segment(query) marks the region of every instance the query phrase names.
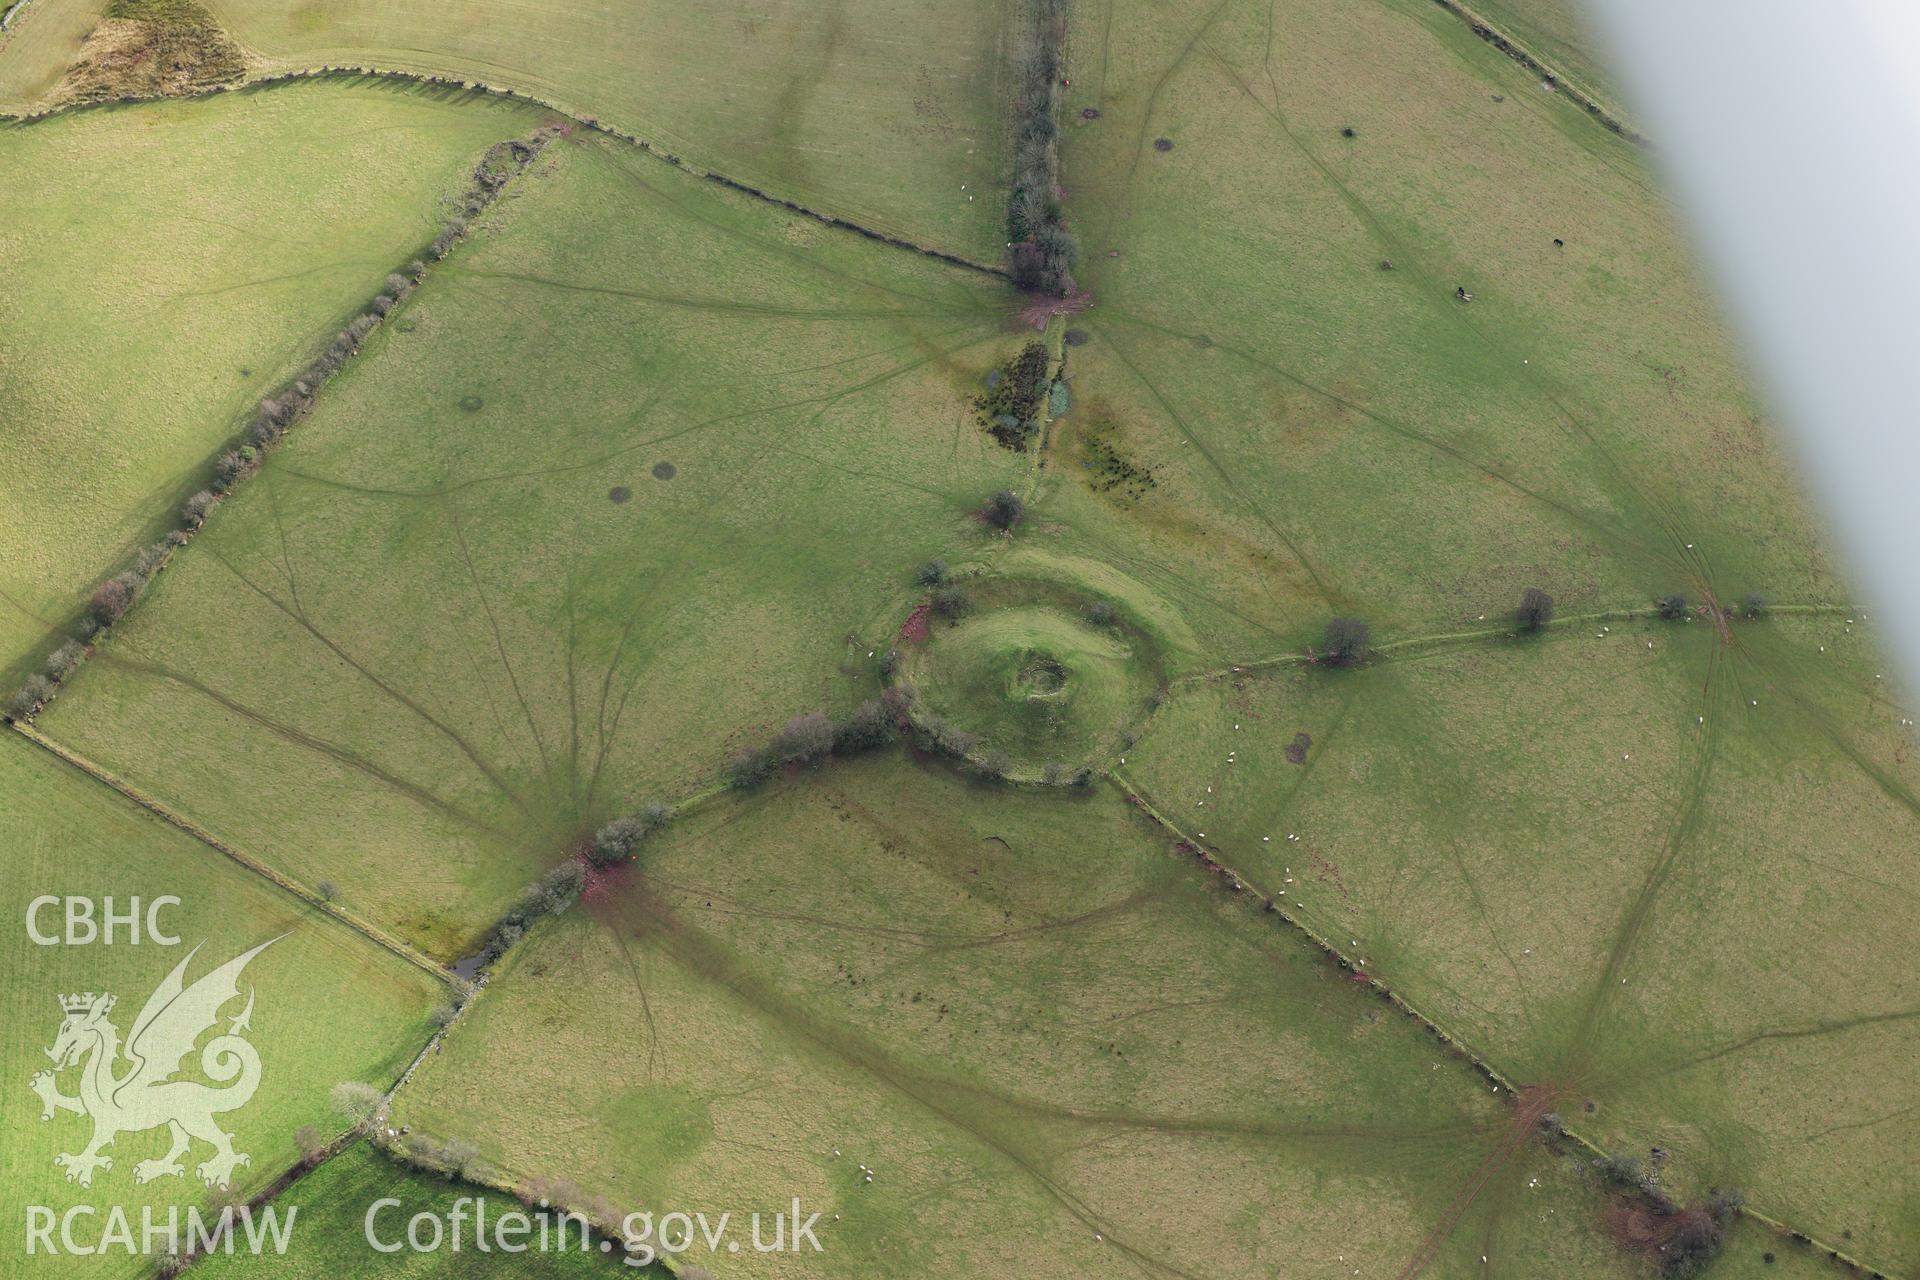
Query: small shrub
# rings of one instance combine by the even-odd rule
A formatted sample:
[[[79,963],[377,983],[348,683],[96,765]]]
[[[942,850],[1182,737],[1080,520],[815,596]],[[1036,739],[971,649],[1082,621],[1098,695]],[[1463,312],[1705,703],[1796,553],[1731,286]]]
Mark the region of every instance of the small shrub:
[[[1324,661],[1335,666],[1354,666],[1365,660],[1370,648],[1370,628],[1363,620],[1347,617],[1336,617],[1327,624],[1323,637]]]
[[[1708,1213],[1693,1210],[1685,1212],[1665,1245],[1661,1273],[1670,1280],[1692,1280],[1708,1270],[1721,1248],[1723,1236],[1721,1224]]]
[[[102,583],[89,600],[89,615],[101,626],[110,626],[122,616],[134,601],[133,587],[119,576]]]
[[[762,747],[737,753],[729,762],[727,768],[727,783],[735,789],[746,790],[758,785],[770,777],[778,767],[778,761],[772,753]]]
[[[85,647],[76,640],[66,640],[48,655],[43,668],[46,679],[56,683],[63,680],[78,666],[85,656]]]
[[[310,1167],[319,1163],[325,1152],[325,1143],[315,1128],[309,1124],[298,1127],[294,1136],[296,1145],[303,1163]]]
[[[987,750],[979,759],[977,767],[982,775],[996,780],[1005,779],[1012,767],[1011,757],[1003,750],[995,748]]]
[[[956,621],[969,615],[974,609],[972,598],[964,591],[958,588],[945,588],[935,593],[932,599],[933,609],[943,617]]]
[[[638,846],[651,832],[642,820],[634,816],[625,816],[607,823],[596,832],[587,852],[588,857],[596,866],[607,867],[623,863],[631,857]]]
[[[844,720],[835,725],[832,749],[835,755],[843,756],[854,755],[884,747],[894,741],[897,731],[895,718],[879,700],[869,700],[862,703]]]
[[[1105,601],[1097,601],[1089,607],[1087,615],[1089,622],[1093,625],[1099,627],[1111,626],[1116,619],[1116,613],[1113,606]]]
[[[337,887],[331,880],[323,879],[316,886],[317,891],[323,901],[331,903],[337,896]]]
[[[494,927],[480,953],[482,967],[490,965],[503,956],[524,937],[526,931],[523,923],[518,920],[506,920]]]
[[[1684,593],[1672,593],[1657,600],[1657,610],[1659,618],[1669,621],[1677,621],[1685,619],[1689,614],[1689,601]]]
[[[384,294],[375,297],[369,305],[370,313],[383,318],[388,315],[394,303],[394,299]]]
[[[42,675],[36,674],[27,679],[8,701],[7,712],[10,718],[23,721],[29,719],[52,694],[54,690],[52,682]]]
[[[432,1022],[436,1029],[444,1029],[451,1025],[458,1016],[458,1012],[449,1002],[435,1008],[430,1016]]]
[[[440,1153],[450,1175],[471,1178],[478,1168],[479,1160],[479,1149],[474,1143],[460,1139],[449,1140]]]
[[[1024,517],[1024,501],[1019,495],[1009,490],[1002,490],[993,494],[988,503],[986,518],[990,524],[1003,530],[1012,530]]]
[[[525,926],[544,916],[562,913],[570,908],[584,890],[586,882],[584,869],[576,859],[568,858],[548,871],[526,888],[515,912],[511,913]]]
[[[1744,1205],[1744,1194],[1736,1188],[1728,1187],[1716,1187],[1710,1192],[1707,1203],[1707,1210],[1716,1221],[1724,1224],[1736,1217]]]
[[[424,1134],[410,1133],[401,1140],[401,1157],[417,1168],[434,1171],[441,1171],[447,1168],[444,1150],[438,1143]]]
[[[946,579],[949,569],[947,562],[939,558],[927,560],[918,570],[917,576],[920,583],[927,586],[936,586]]]
[[[1642,1188],[1645,1178],[1642,1161],[1638,1157],[1623,1153],[1613,1153],[1596,1162],[1602,1177],[1608,1184],[1619,1189],[1636,1191]]]
[[[785,725],[772,744],[772,750],[782,764],[810,763],[828,755],[833,749],[836,734],[834,724],[824,713],[816,711],[795,716]]]
[[[331,1089],[329,1097],[334,1110],[363,1132],[370,1131],[377,1123],[384,1104],[384,1096],[380,1090],[367,1083],[349,1080],[340,1082]]]
[[[1520,604],[1516,612],[1516,619],[1521,629],[1529,632],[1538,631],[1547,625],[1553,617],[1554,603],[1550,595],[1538,587],[1528,587],[1523,591]]]
[[[398,295],[405,292],[411,282],[407,277],[399,273],[392,273],[387,278],[385,284],[386,292],[391,295]]]
[[[1763,595],[1757,592],[1750,592],[1743,598],[1742,611],[1745,617],[1751,620],[1756,620],[1767,616],[1770,610],[1768,601]]]
[[[226,492],[244,472],[248,462],[238,450],[229,450],[218,458],[214,466],[214,490],[218,492]]]
[[[879,658],[877,666],[879,676],[884,681],[891,681],[899,669],[900,655],[897,649],[890,648]]]
[[[219,499],[211,490],[201,490],[188,499],[183,506],[181,524],[188,529],[198,528],[205,520]]]

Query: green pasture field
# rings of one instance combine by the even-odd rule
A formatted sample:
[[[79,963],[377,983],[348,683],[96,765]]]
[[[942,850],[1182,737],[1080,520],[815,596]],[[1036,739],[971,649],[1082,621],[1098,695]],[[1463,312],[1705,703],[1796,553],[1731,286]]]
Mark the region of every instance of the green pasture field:
[[[15,13],[6,33],[0,36],[0,112],[18,114],[30,110],[47,98],[77,56],[82,41],[103,16],[110,0],[30,0]],[[0,13],[13,5],[13,0],[0,5]]]
[[[626,1267],[594,1250],[580,1252],[576,1226],[566,1249],[531,1249],[523,1253],[481,1252],[473,1244],[474,1209],[465,1209],[465,1248],[452,1249],[450,1223],[457,1202],[466,1197],[484,1197],[489,1224],[522,1207],[506,1193],[472,1187],[404,1167],[361,1142],[317,1168],[273,1200],[280,1213],[298,1211],[288,1250],[271,1260],[272,1274],[294,1280],[333,1280],[345,1276],[377,1275],[423,1280],[505,1276],[568,1280],[578,1277],[661,1277],[664,1273]],[[401,1203],[378,1210],[372,1226],[381,1244],[404,1242],[409,1218],[424,1212],[438,1218],[449,1235],[440,1250],[377,1252],[366,1238],[368,1210],[385,1198]],[[195,1280],[258,1276],[263,1264],[238,1252],[210,1255],[192,1269]],[[429,1241],[431,1228],[420,1227],[420,1239]]]
[[[1009,0],[837,0],[827,7],[800,0],[691,6],[660,0],[614,6],[583,0],[544,5],[536,12],[509,0],[463,0],[456,10],[430,0],[215,1],[208,6],[266,71],[344,63],[448,75],[525,92],[640,138],[701,168],[913,241],[997,261],[1008,161],[1006,113],[1014,6]]]
[[[226,841],[441,960],[466,955],[525,884],[646,801],[688,805],[671,827],[508,954],[455,1031],[398,1098],[396,1124],[475,1144],[506,1177],[617,1212],[821,1210],[825,1255],[690,1257],[724,1276],[1174,1275],[1644,1277],[1588,1152],[1542,1140],[1535,1114],[1658,1166],[1661,1190],[1691,1204],[1715,1186],[1896,1274],[1920,1268],[1920,1201],[1911,1190],[1920,782],[1912,725],[1642,154],[1428,0],[1171,0],[1155,7],[1077,0],[1069,43],[1061,184],[1086,290],[1046,331],[1071,393],[1029,454],[997,446],[978,421],[984,378],[1034,335],[1003,280],[825,226],[584,127],[560,135],[395,312],[61,691],[38,728]],[[43,179],[0,191],[0,460],[25,481],[0,491],[0,667],[25,673],[97,579],[160,530],[249,410],[434,234],[479,153],[549,113],[467,92],[340,78],[0,128],[0,164]],[[682,7],[213,2],[258,73],[356,61],[511,85],[777,195],[945,250],[1000,257],[1015,7],[995,2]],[[0,747],[0,853],[16,920],[33,893],[180,893],[210,955],[292,928],[254,967],[270,1098],[247,1113],[248,1190],[286,1169],[337,1079],[394,1080],[444,994],[433,979],[12,734]],[[1114,769],[1084,789],[995,787],[902,748],[722,793],[725,762],[803,711],[846,712],[893,679],[1032,778],[1048,763]],[[57,1023],[51,994],[110,985],[132,1006],[163,974],[163,948],[41,949],[19,942],[5,997],[17,1101]],[[459,1192],[356,1149],[295,1186],[317,1242],[289,1274],[369,1274],[353,1208],[382,1187],[444,1205]],[[37,1128],[21,1108],[0,1166],[9,1201],[66,1203],[52,1155],[79,1142],[77,1116]],[[1559,0],[1503,0],[1485,11],[1588,88],[1602,81]],[[42,0],[0,51],[0,95],[32,96],[76,7]],[[1269,910],[1266,895],[1526,1090],[1518,1102]],[[1717,1276],[1807,1275],[1819,1260],[1751,1219],[1734,1225]],[[1335,614],[1372,623],[1374,660],[1348,671],[1305,661]],[[975,610],[914,637],[928,558],[944,558]],[[1508,618],[1524,586],[1548,589],[1562,616],[1544,635],[1514,636]],[[1010,535],[979,518],[999,488],[1028,502]],[[1646,606],[1676,590],[1714,607],[1663,623]],[[113,1152],[125,1191],[148,1134]]]
[[[246,411],[307,359],[432,237],[449,212],[440,202],[465,190],[468,169],[493,141],[527,132],[542,115],[522,105],[370,84],[312,83],[185,101],[83,111],[26,125],[0,126],[0,169],[23,179],[0,186],[0,462],[19,481],[0,488],[0,673],[11,690],[51,646],[49,638],[134,548],[172,529],[180,502],[206,482],[213,456],[244,428]]]
[[[0,1197],[15,1225],[3,1248],[7,1276],[151,1275],[151,1264],[119,1250],[102,1257],[25,1256],[24,1206],[43,1205],[59,1215],[73,1205],[126,1206],[137,1228],[140,1206],[210,1205],[211,1194],[194,1169],[212,1150],[197,1140],[183,1161],[184,1174],[138,1184],[135,1164],[166,1152],[165,1129],[123,1134],[107,1149],[113,1167],[95,1172],[90,1188],[68,1182],[53,1157],[82,1150],[93,1132],[88,1118],[62,1111],[44,1123],[28,1080],[51,1065],[46,1055],[62,1025],[61,995],[91,991],[118,997],[109,1019],[125,1038],[148,996],[193,948],[200,947],[184,978],[189,983],[252,947],[279,938],[244,969],[239,988],[256,996],[248,1038],[260,1054],[259,1090],[245,1107],[215,1118],[252,1162],[236,1171],[235,1190],[257,1191],[296,1162],[295,1130],[308,1124],[329,1138],[342,1127],[327,1101],[332,1085],[348,1078],[388,1088],[430,1035],[429,1014],[446,992],[434,978],[158,819],[10,731],[0,742],[0,902],[8,925],[0,970],[0,1016],[6,1025],[7,1141],[0,1145]],[[130,942],[123,925],[112,944],[37,946],[25,928],[30,901],[44,895],[100,899],[112,894],[118,910],[168,894],[182,900],[158,919],[181,943]],[[43,935],[63,935],[62,907],[42,909],[37,922]],[[79,1072],[70,1068],[56,1076],[62,1094],[76,1095]],[[198,1077],[198,1055],[187,1058],[186,1078]],[[220,1031],[241,1006],[226,1007]]]
[[[1406,648],[1356,672],[1292,666],[1179,685],[1121,771],[1160,811],[1327,936],[1518,1081],[1550,1087],[1567,1122],[1612,1149],[1670,1151],[1668,1182],[1685,1195],[1732,1184],[1763,1211],[1854,1247],[1870,1262],[1912,1266],[1920,1240],[1920,1210],[1896,1176],[1914,1142],[1915,922],[1908,864],[1920,835],[1920,768],[1865,625],[1833,614],[1735,622],[1725,642],[1707,621],[1571,623],[1545,636]]]
[[[459,956],[522,886],[603,822],[655,798],[673,802],[714,785],[728,756],[808,709],[840,710],[878,691],[877,658],[919,592],[912,569],[930,556],[992,555],[1002,541],[972,516],[992,491],[1019,481],[1024,461],[994,445],[972,420],[980,379],[1017,341],[1001,282],[873,243],[724,190],[621,143],[581,132],[555,145],[389,320],[254,480],[221,509],[41,720],[46,729],[302,882],[335,881],[345,903],[443,957]]]
[[[725,1275],[961,1275],[1012,1265],[1031,1273],[1282,1274],[1307,1277],[1391,1274],[1421,1250],[1466,1185],[1485,1181],[1426,1274],[1520,1276],[1621,1274],[1618,1256],[1591,1241],[1592,1200],[1562,1192],[1579,1165],[1546,1152],[1472,1071],[1252,901],[1200,876],[1106,787],[1070,800],[984,788],[892,754],[821,770],[700,811],[647,847],[639,866],[530,939],[397,1100],[396,1119],[421,1132],[469,1139],[515,1176],[562,1176],[618,1209],[767,1211],[796,1197],[822,1215],[822,1255],[780,1259],[744,1253],[713,1261]]]
[[[1845,599],[1808,508],[1641,156],[1426,0],[1355,6],[1293,0],[1275,7],[1238,0],[1147,8],[1089,1],[1075,6],[1062,178],[1092,308],[1066,321],[1085,337],[1066,351],[1074,408],[1056,423],[1041,512],[1094,556],[1129,568],[1182,608],[1219,653],[1243,659],[1305,643],[1330,613],[1361,612],[1386,634],[1432,631],[1502,607],[1536,581],[1577,607],[1641,605],[1664,592],[1708,583],[1726,599],[1759,589],[1784,602]],[[1090,438],[1107,439],[1157,481],[1143,496],[1094,489]]]

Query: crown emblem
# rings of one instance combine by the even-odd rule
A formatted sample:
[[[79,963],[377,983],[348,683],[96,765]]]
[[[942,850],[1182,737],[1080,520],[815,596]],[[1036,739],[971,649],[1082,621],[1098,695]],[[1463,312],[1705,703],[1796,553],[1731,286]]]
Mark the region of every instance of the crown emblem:
[[[70,1013],[86,1012],[98,996],[93,992],[61,995],[60,1001],[63,1011]],[[114,1001],[113,997],[108,996],[104,1011],[111,1009]]]

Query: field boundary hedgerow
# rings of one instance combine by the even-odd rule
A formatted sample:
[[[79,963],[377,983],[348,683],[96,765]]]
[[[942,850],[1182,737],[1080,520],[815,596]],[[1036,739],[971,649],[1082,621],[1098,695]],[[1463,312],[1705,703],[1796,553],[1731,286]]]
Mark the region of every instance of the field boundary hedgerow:
[[[1189,854],[1221,878],[1235,895],[1249,892],[1262,902],[1263,910],[1305,937],[1357,983],[1362,983],[1424,1028],[1487,1079],[1503,1100],[1517,1106],[1534,1091],[1517,1085],[1482,1053],[1408,1000],[1385,981],[1365,971],[1364,964],[1280,903],[1282,899],[1264,891],[1252,880],[1220,860],[1198,840],[1168,817],[1117,768],[1104,775],[1132,808],[1176,839],[1175,852]],[[1772,1216],[1742,1203],[1733,1211],[1806,1247],[1826,1253],[1832,1262],[1868,1276],[1870,1280],[1888,1280],[1892,1273],[1867,1263],[1852,1254]],[[1561,1121],[1556,1133],[1600,1161],[1612,1154],[1601,1144]],[[1416,1265],[1403,1274],[1410,1277],[1423,1268]]]
[[[588,131],[628,144],[684,172],[798,214],[832,228],[968,270],[1005,279],[1011,278],[1008,268],[909,240],[774,194],[714,170],[704,169],[647,140],[604,123],[596,116],[581,114],[555,101],[491,83],[367,65],[325,65],[282,72],[184,94],[132,96],[63,104],[28,113],[0,113],[0,124],[29,125],[74,113],[168,101],[192,101],[226,93],[262,92],[290,83],[324,80],[373,80],[450,90],[524,103],[553,113]]]
[[[1071,0],[1026,0],[1030,24],[1015,48],[1017,91],[1014,115],[1014,169],[1008,195],[1006,222],[1010,277],[1016,287],[1065,299],[1076,292],[1071,272],[1079,247],[1068,229],[1059,184],[1059,110]]]
[[[1412,652],[1454,644],[1515,637],[1520,633],[1511,623],[1456,632],[1417,635],[1372,646],[1368,659],[1385,659]],[[1169,688],[1220,679],[1232,675],[1269,671],[1276,668],[1312,664],[1313,656],[1297,648],[1284,652],[1181,675],[1169,682]],[[1541,632],[1577,625],[1656,620],[1662,617],[1659,606],[1647,608],[1620,608],[1555,617],[1538,625]],[[1767,613],[1786,616],[1822,616],[1860,613],[1860,606],[1840,603],[1767,605]]]
[[[52,756],[125,797],[143,809],[243,867],[258,874],[308,905],[321,909],[336,920],[445,983],[454,980],[446,968],[404,942],[227,841],[70,748],[44,734],[28,723],[13,721],[13,730]]]
[[[463,213],[448,219],[423,253],[386,277],[383,287],[314,360],[258,403],[237,447],[224,448],[211,464],[209,485],[190,496],[180,509],[176,528],[162,538],[137,550],[127,565],[97,585],[88,604],[64,627],[53,628],[63,638],[34,673],[10,697],[3,714],[11,722],[31,722],[92,653],[96,643],[136,605],[150,583],[193,538],[235,487],[259,470],[272,448],[310,411],[328,382],[361,350],[366,339],[422,281],[430,264],[444,259],[466,234],[469,226],[534,159],[558,130],[547,125],[525,138],[494,143],[476,167],[462,203]]]
[[[1480,15],[1460,0],[1433,0],[1436,5],[1467,24],[1473,34],[1526,69],[1540,76],[1554,91],[1562,93],[1581,107],[1592,118],[1612,133],[1637,146],[1651,147],[1651,140],[1630,127],[1592,94],[1531,51],[1517,39]]]
[[[248,1210],[263,1208],[312,1173],[364,1139],[377,1148],[397,1157],[400,1148],[376,1141],[372,1130],[382,1124],[395,1096],[465,1014],[485,980],[467,986],[457,984],[452,1016],[439,1024],[381,1098],[378,1108],[364,1123],[353,1123],[318,1149],[305,1154],[245,1202]],[[162,1267],[161,1276],[182,1276],[198,1259],[201,1251],[192,1250],[175,1256]],[[219,1243],[227,1223],[223,1219],[208,1241],[208,1253]],[[443,971],[437,976],[450,979]]]

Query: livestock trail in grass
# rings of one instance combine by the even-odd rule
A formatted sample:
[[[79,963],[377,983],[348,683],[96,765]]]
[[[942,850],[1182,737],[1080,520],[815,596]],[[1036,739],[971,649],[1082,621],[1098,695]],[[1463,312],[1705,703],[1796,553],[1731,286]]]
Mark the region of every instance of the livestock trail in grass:
[[[37,947],[22,927],[11,930],[0,1000],[7,1021],[6,1072],[24,1100],[28,1078],[50,1065],[44,1052],[60,1026],[62,992],[96,990],[118,995],[122,1028],[190,946],[201,947],[190,979],[252,947],[274,940],[246,971],[259,1000],[249,1033],[263,1065],[257,1093],[223,1121],[250,1162],[233,1171],[233,1190],[252,1195],[298,1161],[295,1130],[310,1125],[329,1134],[340,1128],[326,1103],[329,1089],[342,1079],[388,1085],[424,1038],[443,985],[317,910],[231,862],[12,733],[0,735],[0,850],[7,917],[26,921],[29,900],[44,895],[98,897],[110,891],[123,910],[128,899],[179,898],[164,921],[183,944],[179,953],[153,946]],[[8,1106],[9,1134],[0,1157],[0,1183],[16,1203],[58,1206],[123,1194],[142,1159],[158,1164],[168,1145],[165,1128],[120,1133],[89,1191],[69,1183],[53,1157],[85,1146],[87,1118],[60,1113],[44,1123],[31,1100]],[[158,1208],[201,1203],[207,1189],[191,1168],[144,1183],[141,1198]],[[18,1257],[11,1246],[7,1274],[65,1275],[69,1257]],[[125,1255],[101,1260],[101,1274],[151,1274],[150,1263]],[[201,1145],[191,1153],[196,1164],[211,1153]]]
[[[211,458],[241,435],[257,400],[298,369],[380,288],[383,277],[424,248],[447,215],[440,205],[492,142],[531,130],[543,112],[475,95],[421,92],[405,86],[289,85],[265,92],[83,112],[25,125],[0,126],[0,161],[9,171],[44,175],[0,193],[0,393],[8,407],[0,431],[0,457],[22,482],[0,491],[0,679],[15,689],[72,623],[88,593],[139,547],[173,529],[183,500],[206,483]]]
[[[1008,311],[999,281],[861,239],[703,181],[615,140],[576,131],[397,309],[266,466],[225,505],[42,719],[45,731],[301,882],[334,881],[347,904],[443,960],[463,955],[521,886],[612,815],[706,786],[733,735],[836,690],[819,672],[856,663],[848,635],[894,607],[893,565],[921,560],[963,528],[980,495],[1008,482],[1018,463],[971,431],[966,401]],[[145,727],[181,716],[198,726],[184,757]],[[237,753],[257,761],[241,786],[222,766]]]
[[[1447,14],[1418,1],[1179,0],[1152,10],[1081,0],[1060,81],[1058,209],[1084,247],[1073,313],[1051,318],[1046,364],[1070,383],[1023,458],[983,430],[983,380],[1016,350],[1019,302],[996,279],[853,235],[585,128],[561,138],[378,329],[285,445],[220,509],[47,712],[44,730],[95,772],[37,784],[120,804],[106,780],[285,885],[336,885],[347,913],[436,962],[467,954],[528,882],[646,801],[706,794],[561,918],[541,921],[393,1101],[420,1134],[475,1141],[508,1184],[569,1172],[569,1201],[758,1207],[799,1187],[839,1225],[827,1274],[952,1275],[1028,1260],[1049,1273],[1625,1276],[1643,1265],[1602,1236],[1650,1203],[1597,1186],[1589,1156],[1659,1150],[1660,1193],[1688,1206],[1733,1183],[1754,1203],[1719,1265],[1758,1275],[1769,1223],[1911,1268],[1920,1225],[1902,1178],[1915,1113],[1912,851],[1920,840],[1910,723],[1853,614],[1818,603],[1730,617],[1721,600],[1843,600],[1846,587],[1634,151]],[[1000,119],[1009,15],[996,5],[816,12],[585,15],[550,32],[326,5],[214,7],[265,65],[359,56],[607,101],[609,121],[781,199],[971,258],[997,257],[1008,167]],[[723,762],[808,710],[841,715],[891,684],[914,734],[966,763],[902,752],[778,771],[761,786],[714,791]],[[365,81],[62,118],[33,129],[162,128],[190,147],[199,113],[339,91],[435,106],[472,155],[462,96]],[[1336,613],[1374,624],[1374,660],[1339,670],[1302,657]],[[1561,613],[1536,635],[1492,624],[1528,585],[1550,587]],[[971,40],[957,70],[890,80],[939,35]],[[1005,533],[982,517],[987,494],[1017,487],[1027,506]],[[964,601],[936,611],[919,567],[937,558]],[[667,49],[681,60],[648,79],[608,75]],[[385,1182],[359,1149],[331,1177]],[[1105,770],[1138,804],[1069,782]],[[309,242],[287,275],[328,271]],[[759,1257],[728,1271],[794,1274]]]

